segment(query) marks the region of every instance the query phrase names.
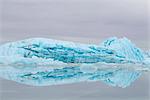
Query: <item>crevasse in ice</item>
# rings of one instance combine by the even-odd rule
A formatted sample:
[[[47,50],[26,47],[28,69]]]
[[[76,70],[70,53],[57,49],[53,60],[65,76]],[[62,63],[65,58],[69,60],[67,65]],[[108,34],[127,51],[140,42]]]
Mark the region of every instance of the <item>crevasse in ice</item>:
[[[145,52],[138,48],[133,44],[127,38],[123,38],[119,39],[115,37],[113,37],[106,40],[98,45],[91,45],[62,41],[55,40],[43,38],[33,38],[4,44],[0,46],[0,77],[11,80],[30,85],[40,86],[51,85],[80,82],[81,81],[96,81],[100,80],[110,85],[114,86],[125,87],[130,85],[130,83],[137,79],[142,73],[140,70],[134,70],[140,68],[149,68],[149,55]]]

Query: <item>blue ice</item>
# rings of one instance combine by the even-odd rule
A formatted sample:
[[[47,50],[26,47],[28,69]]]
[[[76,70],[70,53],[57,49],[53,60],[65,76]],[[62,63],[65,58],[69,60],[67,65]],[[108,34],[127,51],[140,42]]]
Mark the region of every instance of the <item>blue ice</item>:
[[[56,40],[43,38],[34,38],[13,42],[4,44],[0,46],[0,77],[6,79],[29,85],[38,86],[42,86],[53,85],[73,83],[84,81],[92,82],[95,81],[101,81],[112,86],[127,87],[141,75],[143,71],[150,71],[150,53],[142,50],[134,45],[131,41],[126,38],[119,38],[113,37],[104,41],[100,44],[96,45],[92,45],[63,41]]]

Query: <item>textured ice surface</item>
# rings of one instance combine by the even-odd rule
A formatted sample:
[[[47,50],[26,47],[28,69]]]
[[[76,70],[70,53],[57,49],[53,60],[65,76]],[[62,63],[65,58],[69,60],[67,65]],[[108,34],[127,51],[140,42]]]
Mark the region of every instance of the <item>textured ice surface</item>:
[[[41,86],[50,85],[54,85],[68,83],[73,83],[83,81],[96,81],[100,80],[110,85],[114,86],[125,87],[130,85],[130,83],[137,79],[143,71],[149,71],[150,67],[150,57],[149,52],[145,52],[138,48],[133,44],[127,38],[123,38],[119,39],[115,37],[106,40],[98,45],[91,45],[75,43],[71,42],[54,40],[50,39],[40,38],[34,38],[5,44],[0,46],[0,77],[11,80],[30,85]]]

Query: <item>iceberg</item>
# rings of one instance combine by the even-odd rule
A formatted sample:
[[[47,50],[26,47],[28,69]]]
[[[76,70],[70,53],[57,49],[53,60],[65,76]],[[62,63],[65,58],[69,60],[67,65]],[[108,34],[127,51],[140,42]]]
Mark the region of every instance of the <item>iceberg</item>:
[[[53,85],[73,83],[84,81],[90,81],[88,82],[97,81],[101,81],[112,86],[127,87],[141,75],[143,71],[150,71],[150,59],[149,52],[146,52],[135,46],[131,41],[126,38],[119,39],[116,37],[112,37],[97,45],[91,44],[86,44],[76,43],[65,41],[56,40],[43,38],[34,38],[13,42],[4,44],[0,46],[0,77],[6,79],[29,85],[38,86],[42,86]]]

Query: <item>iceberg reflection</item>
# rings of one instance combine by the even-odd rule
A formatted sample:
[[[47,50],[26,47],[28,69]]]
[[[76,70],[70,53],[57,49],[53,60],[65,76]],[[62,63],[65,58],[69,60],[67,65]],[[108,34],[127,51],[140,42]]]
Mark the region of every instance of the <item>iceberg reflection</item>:
[[[0,71],[0,77],[11,80],[21,83],[29,85],[38,86],[56,85],[61,84],[65,84],[78,82],[83,81],[102,81],[112,86],[126,87],[128,86],[142,74],[142,72],[149,71],[150,71],[149,67],[145,67],[141,65],[125,64],[110,64],[99,63],[95,64],[84,64],[70,65],[62,67],[57,67],[60,65],[40,66],[31,66],[33,65],[25,66],[18,65],[10,66],[2,66],[1,64]]]

